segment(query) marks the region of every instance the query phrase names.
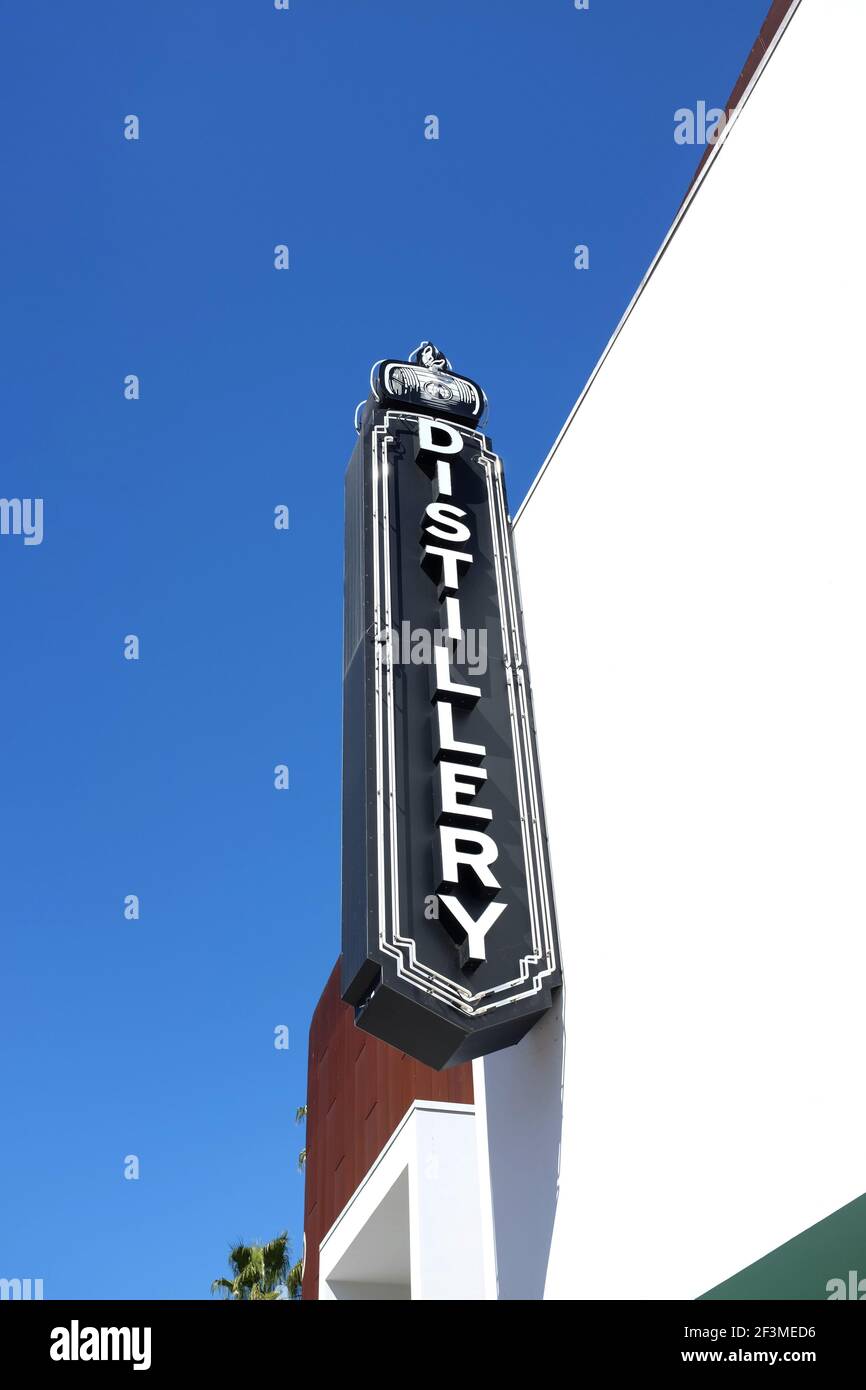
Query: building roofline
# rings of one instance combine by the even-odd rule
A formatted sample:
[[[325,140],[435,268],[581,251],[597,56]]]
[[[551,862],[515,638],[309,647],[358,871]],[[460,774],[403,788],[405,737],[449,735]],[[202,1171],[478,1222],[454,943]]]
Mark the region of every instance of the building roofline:
[[[532,482],[514,518],[515,525],[528,504],[610,353],[697,195],[726,142],[732,129],[766,68],[802,0],[773,0],[771,8],[732,92],[728,107],[729,117],[720,138],[707,149],[698,166],[691,184],[674,220],[555,440],[544,462]]]

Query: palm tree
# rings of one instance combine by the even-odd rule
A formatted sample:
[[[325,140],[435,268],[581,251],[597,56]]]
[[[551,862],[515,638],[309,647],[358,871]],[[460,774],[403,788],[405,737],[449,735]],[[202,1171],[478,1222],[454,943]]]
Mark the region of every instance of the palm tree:
[[[265,1244],[247,1246],[240,1243],[231,1248],[228,1259],[234,1275],[232,1279],[220,1278],[212,1282],[212,1294],[221,1289],[225,1298],[238,1300],[262,1300],[297,1299],[300,1295],[294,1291],[298,1283],[296,1276],[297,1266],[290,1263],[290,1247],[287,1231]]]
[[[302,1297],[303,1260],[299,1260],[289,1269],[286,1283],[287,1285],[287,1296],[290,1301],[300,1301]]]

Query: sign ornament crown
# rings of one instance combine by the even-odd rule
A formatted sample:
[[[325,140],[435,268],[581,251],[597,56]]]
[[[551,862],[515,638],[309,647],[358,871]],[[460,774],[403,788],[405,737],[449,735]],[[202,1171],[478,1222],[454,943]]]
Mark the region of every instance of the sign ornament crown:
[[[410,353],[407,360],[411,363],[420,365],[430,370],[437,371],[452,371],[451,364],[447,358],[432,342],[424,340],[414,351]]]
[[[373,394],[379,403],[397,402],[477,425],[486,408],[486,398],[477,383],[453,373],[450,360],[430,340],[425,340],[403,361],[386,361],[377,365],[373,372]]]

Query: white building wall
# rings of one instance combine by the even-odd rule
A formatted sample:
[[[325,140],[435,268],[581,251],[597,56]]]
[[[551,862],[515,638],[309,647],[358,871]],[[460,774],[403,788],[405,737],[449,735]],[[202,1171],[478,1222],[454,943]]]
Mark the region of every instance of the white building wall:
[[[864,987],[866,983],[866,456],[864,452],[862,77],[866,38],[864,0],[802,0],[542,472],[516,526],[565,967],[564,1020],[552,1016],[517,1047],[475,1065],[485,1095],[500,1297],[693,1298],[866,1190]]]
[[[475,1115],[473,1106],[449,1102],[415,1101],[320,1244],[319,1301],[477,1301],[491,1296],[485,1262],[489,1257],[489,1241],[485,1241],[480,1194]]]

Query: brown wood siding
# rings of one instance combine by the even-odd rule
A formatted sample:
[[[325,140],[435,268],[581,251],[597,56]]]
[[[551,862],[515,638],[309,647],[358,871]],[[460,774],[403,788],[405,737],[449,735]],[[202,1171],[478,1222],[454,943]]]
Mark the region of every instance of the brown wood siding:
[[[340,963],[338,959],[314,1012],[309,1035],[304,1223],[306,1255],[303,1288],[303,1299],[318,1299],[319,1244],[415,1100],[438,1100],[473,1103],[472,1072],[469,1063],[438,1073],[354,1027],[354,1010],[340,999]]]

